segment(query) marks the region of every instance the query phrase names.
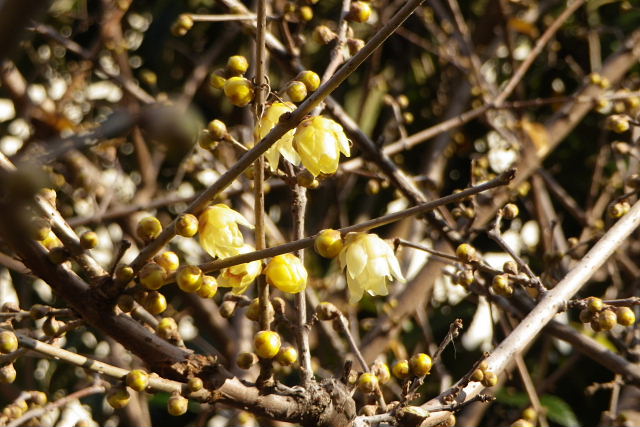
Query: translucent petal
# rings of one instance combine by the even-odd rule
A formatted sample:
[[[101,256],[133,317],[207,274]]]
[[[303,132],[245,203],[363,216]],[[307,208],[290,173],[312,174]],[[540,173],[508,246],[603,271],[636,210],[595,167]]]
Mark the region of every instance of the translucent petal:
[[[363,297],[364,290],[359,284],[357,280],[353,279],[347,274],[347,283],[349,291],[349,302],[352,304],[356,303]]]
[[[364,247],[357,242],[354,242],[347,250],[346,258],[347,264],[347,270],[349,274],[353,277],[355,277],[362,273],[366,266],[368,261],[368,257]]]

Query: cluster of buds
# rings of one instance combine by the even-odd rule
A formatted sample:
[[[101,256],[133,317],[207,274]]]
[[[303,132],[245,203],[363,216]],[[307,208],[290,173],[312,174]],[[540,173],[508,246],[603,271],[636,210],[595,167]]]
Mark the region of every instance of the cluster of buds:
[[[424,353],[417,353],[408,360],[404,359],[396,361],[392,366],[391,371],[394,376],[399,379],[402,380],[408,379],[412,377],[423,377],[429,374],[431,370],[433,362],[430,356]]]
[[[209,81],[212,87],[218,89],[222,89],[227,97],[233,105],[240,107],[246,106],[253,100],[255,91],[253,83],[244,76],[249,67],[248,60],[243,56],[239,55],[235,55],[228,58],[226,67],[216,70],[211,73]]]
[[[299,23],[308,22],[312,20],[314,16],[313,8],[311,6],[315,5],[320,0],[299,0],[297,1],[287,1],[284,6],[283,11],[283,16],[285,21],[293,23]]]
[[[595,332],[611,330],[618,324],[625,326],[631,326],[635,323],[636,317],[634,312],[631,308],[624,306],[614,306],[604,303],[602,299],[595,297],[590,297],[583,302],[584,308],[580,311],[579,318],[582,323],[589,323]]]
[[[492,387],[496,385],[498,381],[498,377],[494,372],[490,371],[488,365],[486,361],[482,361],[482,362],[478,364],[477,368],[472,372],[470,378],[469,376],[470,381],[480,382],[483,386],[488,387]]]

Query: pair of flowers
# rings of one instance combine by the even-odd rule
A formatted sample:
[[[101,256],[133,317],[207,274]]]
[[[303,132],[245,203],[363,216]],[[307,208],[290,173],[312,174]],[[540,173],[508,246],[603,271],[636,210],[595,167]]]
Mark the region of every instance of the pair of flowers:
[[[375,234],[363,233],[349,233],[345,238],[344,245],[337,254],[341,269],[346,269],[346,274],[350,297],[350,302],[355,303],[361,299],[365,291],[373,295],[388,295],[387,280],[404,280],[397,260],[390,245]],[[199,230],[201,246],[213,257],[223,258],[253,251],[253,247],[245,243],[237,224],[252,228],[251,224],[239,213],[222,204],[217,204],[206,209],[199,217]],[[264,270],[268,282],[282,291],[293,294],[305,290],[308,274],[300,259],[290,253],[273,257]],[[236,265],[222,270],[218,279],[218,286],[234,288],[234,293],[242,294],[262,271],[262,264],[259,259],[248,263]]]
[[[272,172],[278,168],[280,154],[293,165],[303,164],[314,177],[323,174],[334,174],[338,168],[340,153],[350,157],[350,148],[349,141],[340,125],[331,119],[320,116],[314,116],[303,120],[296,128],[289,131],[266,151],[265,156]],[[256,127],[256,136],[259,141],[265,137],[278,122],[282,114],[293,111],[296,107],[292,103],[275,102],[266,108],[262,117]]]

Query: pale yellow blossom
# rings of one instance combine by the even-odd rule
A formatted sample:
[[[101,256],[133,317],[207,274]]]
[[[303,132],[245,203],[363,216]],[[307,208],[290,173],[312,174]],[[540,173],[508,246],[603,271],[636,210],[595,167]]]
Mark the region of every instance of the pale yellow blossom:
[[[320,116],[314,116],[306,119],[300,123],[296,129],[293,139],[293,144],[301,159],[302,163],[309,171],[312,175],[317,176],[321,174],[332,174],[336,172],[338,168],[340,153],[348,157],[350,156],[350,143],[343,130],[342,126],[330,119]]]
[[[237,265],[222,269],[217,279],[218,287],[231,287],[234,294],[243,294],[262,271],[262,262],[259,260]],[[249,253],[255,250],[251,245],[245,244],[239,249],[239,254]]]
[[[293,147],[293,139],[295,130],[293,128],[272,145],[265,153],[265,157],[272,172],[277,169],[280,155],[282,155],[286,160],[295,165],[300,164],[300,157]],[[266,108],[261,118],[256,127],[256,138],[258,141],[264,138],[278,123],[280,116],[285,113],[293,111],[296,108],[295,105],[289,102],[284,103],[280,102],[275,102]]]
[[[290,253],[279,255],[272,258],[265,269],[265,273],[268,283],[274,286],[284,292],[294,294],[301,292],[306,288],[308,274],[300,258]]]
[[[250,228],[254,228],[241,214],[223,204],[217,204],[207,208],[198,218],[199,224],[200,245],[213,257],[224,258],[237,255],[244,244],[243,237],[238,227],[238,223]]]
[[[405,280],[403,276],[397,259],[390,245],[375,234],[361,233],[348,233],[345,238],[345,244],[338,257],[341,269],[346,268],[347,283],[349,290],[350,302],[355,303],[361,299],[365,291],[372,295],[388,295],[387,281],[395,279],[401,281]]]

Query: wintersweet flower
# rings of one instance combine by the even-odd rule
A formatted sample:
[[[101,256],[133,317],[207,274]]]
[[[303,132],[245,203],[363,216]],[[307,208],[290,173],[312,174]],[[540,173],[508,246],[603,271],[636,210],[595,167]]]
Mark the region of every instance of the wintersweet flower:
[[[234,294],[243,294],[258,276],[262,271],[262,262],[259,260],[237,265],[222,269],[217,281],[219,287],[231,287]],[[249,253],[255,250],[251,245],[245,244],[239,249],[239,254]]]
[[[341,153],[348,157],[350,156],[350,143],[343,130],[342,126],[330,119],[320,116],[314,116],[306,119],[300,123],[296,129],[293,139],[293,144],[301,159],[302,163],[314,177],[323,174],[332,174],[336,172],[338,167],[339,159]]]
[[[345,244],[338,257],[341,270],[346,267],[346,275],[350,298],[350,303],[355,303],[361,299],[365,291],[372,295],[388,295],[387,280],[395,279],[401,281],[405,280],[401,272],[399,264],[391,246],[375,234],[361,233],[348,233],[345,238]]]
[[[293,128],[272,145],[265,153],[265,157],[272,172],[277,169],[279,161],[279,156],[282,155],[286,160],[295,165],[300,164],[300,157],[293,147],[293,139],[295,130]],[[275,102],[266,108],[262,117],[256,127],[256,140],[262,140],[277,124],[281,115],[287,112],[291,112],[296,108],[295,105],[289,102],[284,103],[280,102]]]
[[[307,282],[308,274],[301,260],[293,254],[287,253],[288,254],[278,255],[272,258],[265,269],[265,273],[268,283],[274,286],[280,290],[287,293],[295,294],[304,290]]]
[[[225,258],[239,254],[244,244],[243,237],[238,227],[238,223],[250,228],[254,228],[242,215],[224,204],[217,204],[207,208],[198,218],[199,224],[200,244],[212,257]]]

